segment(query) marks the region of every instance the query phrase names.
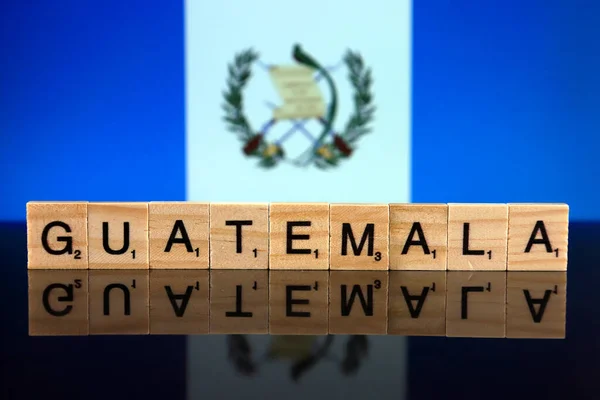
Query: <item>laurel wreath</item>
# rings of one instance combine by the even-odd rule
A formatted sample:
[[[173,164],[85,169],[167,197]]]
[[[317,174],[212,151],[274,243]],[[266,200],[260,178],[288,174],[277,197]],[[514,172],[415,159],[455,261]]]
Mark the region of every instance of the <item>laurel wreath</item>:
[[[373,81],[371,68],[366,67],[362,57],[359,53],[348,50],[343,60],[348,70],[348,78],[354,90],[353,100],[354,110],[346,124],[345,128],[341,134],[334,136],[333,142],[327,144],[320,153],[321,157],[317,160],[316,165],[321,168],[325,168],[338,165],[341,159],[349,157],[356,148],[356,143],[358,139],[367,134],[372,132],[369,124],[373,121],[376,108],[373,104],[374,97],[372,91],[372,87]]]
[[[223,118],[227,125],[228,131],[236,134],[240,140],[244,142],[244,153],[248,156],[260,158],[259,165],[266,168],[273,167],[284,158],[285,154],[282,148],[275,144],[267,142],[263,137],[263,133],[254,131],[243,112],[244,104],[243,91],[252,75],[251,65],[260,57],[253,49],[248,49],[235,55],[234,60],[228,66],[227,88],[223,93],[224,102],[222,106],[225,113]],[[334,135],[332,141],[325,144],[316,152],[315,165],[320,168],[326,168],[338,165],[340,160],[350,156],[359,138],[371,132],[370,124],[374,118],[375,108],[373,104],[372,83],[372,71],[364,65],[364,61],[359,53],[348,50],[343,59],[344,63],[348,69],[348,78],[354,90],[353,100],[354,110],[346,124],[343,132]]]
[[[223,93],[225,101],[223,108],[226,114],[224,119],[229,125],[229,130],[239,135],[244,140],[253,135],[253,132],[246,118],[243,113],[243,97],[242,92],[252,75],[251,66],[254,61],[258,59],[258,54],[250,49],[236,55],[233,63],[228,65],[228,69],[227,90]]]

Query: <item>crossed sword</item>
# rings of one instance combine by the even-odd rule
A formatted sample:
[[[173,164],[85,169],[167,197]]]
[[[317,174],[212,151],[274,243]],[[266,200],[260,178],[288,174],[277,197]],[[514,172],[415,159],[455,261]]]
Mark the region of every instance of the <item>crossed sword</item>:
[[[305,128],[306,123],[308,123],[309,119],[302,119],[300,120],[292,119],[289,121],[293,124],[291,128],[274,143],[278,146],[282,144],[297,131],[301,132],[314,144],[316,141],[315,137]],[[277,121],[275,119],[271,119],[263,125],[261,131],[265,137],[271,127],[275,125]],[[265,103],[272,111],[278,107],[273,103],[265,100]],[[314,79],[318,82],[323,79],[322,73],[318,72]],[[326,68],[328,71],[332,71],[338,68],[341,63],[340,64]],[[321,116],[317,119],[321,124],[325,125],[326,121]],[[269,67],[264,64],[260,64],[264,69],[268,71]],[[328,135],[334,136],[336,132],[330,130]],[[308,161],[303,164],[306,165]]]

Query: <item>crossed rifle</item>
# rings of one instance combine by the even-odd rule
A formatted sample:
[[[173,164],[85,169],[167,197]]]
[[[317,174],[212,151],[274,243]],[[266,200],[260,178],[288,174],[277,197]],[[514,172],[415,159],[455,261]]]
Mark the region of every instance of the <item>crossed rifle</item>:
[[[291,119],[292,127],[275,142],[276,145],[280,146],[297,131],[299,131],[314,144],[316,144],[317,140],[305,127],[306,123],[308,123],[309,119],[303,119],[299,120]],[[274,126],[277,121],[275,119],[271,119],[263,125],[261,131],[264,138],[270,129]],[[265,103],[272,111],[278,107],[274,103],[267,101]],[[322,72],[318,72],[315,77],[315,81],[318,82],[323,78]],[[329,71],[333,71],[339,67],[340,64],[326,68]],[[270,66],[260,63],[261,67],[267,71]],[[317,120],[324,125],[326,121],[322,117]],[[330,130],[329,134],[334,137],[335,131]]]

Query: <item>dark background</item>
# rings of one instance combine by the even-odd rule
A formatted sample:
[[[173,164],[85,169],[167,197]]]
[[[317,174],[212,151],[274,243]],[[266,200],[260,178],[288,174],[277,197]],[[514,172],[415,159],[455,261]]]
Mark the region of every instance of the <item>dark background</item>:
[[[399,370],[397,379],[407,381],[407,399],[453,398],[472,399],[540,398],[549,399],[593,398],[600,389],[600,339],[598,304],[600,300],[598,288],[600,257],[595,249],[600,238],[600,224],[572,223],[570,227],[569,262],[567,278],[567,338],[563,340],[547,339],[485,339],[408,337],[407,377]],[[3,256],[2,347],[2,373],[1,398],[87,398],[91,399],[120,398],[186,398],[188,382],[186,337],[148,336],[28,337],[26,248],[26,226],[22,224],[3,224],[0,229],[0,244]],[[371,347],[384,346],[390,349],[377,359],[367,359],[354,377],[346,377],[334,371],[320,377],[324,382],[319,389],[319,398],[336,398],[352,378],[372,382],[374,392],[388,393],[398,388],[398,381],[380,378],[389,373],[388,366],[397,365],[394,346],[401,338],[371,335],[368,339]],[[229,396],[236,391],[218,370],[209,374],[193,377],[193,386],[202,388],[202,398],[220,398],[225,384]],[[223,348],[214,345],[216,337],[211,335],[199,339],[200,353],[194,362],[203,364],[200,369],[211,371],[211,359],[228,357]],[[260,378],[272,383],[272,387],[265,385],[263,398],[281,398],[281,391],[296,391],[304,384],[283,381],[277,375],[268,373]],[[350,392],[345,398],[361,397]]]

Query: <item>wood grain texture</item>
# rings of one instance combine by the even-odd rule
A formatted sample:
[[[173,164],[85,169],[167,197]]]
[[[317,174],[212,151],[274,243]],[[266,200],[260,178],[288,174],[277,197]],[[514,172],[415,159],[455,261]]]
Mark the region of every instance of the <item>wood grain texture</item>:
[[[209,269],[209,204],[202,202],[152,202],[148,204],[149,245],[150,269]]]
[[[269,283],[267,270],[212,270],[210,276],[211,283],[210,306],[210,334],[268,334],[268,307],[269,299],[268,295]]]
[[[390,271],[389,278],[388,334],[393,335],[416,336],[446,336],[446,271]]]
[[[329,266],[329,203],[271,203],[270,208],[270,243],[269,268],[275,270],[295,269],[306,270],[327,270]]]
[[[149,334],[149,270],[89,270],[89,335],[106,334],[116,334],[120,335],[137,334]]]
[[[294,335],[325,335],[328,331],[328,283],[329,275],[328,271],[282,271],[272,270],[269,275],[269,333],[279,335],[289,334]]]
[[[68,335],[73,336],[88,335],[88,292],[88,270],[33,270],[28,272],[28,278],[29,288],[28,292],[29,300],[29,336],[53,336]]]
[[[87,202],[28,202],[26,206],[28,262],[28,269],[88,269],[88,261]]]
[[[569,206],[565,204],[509,204],[508,263],[507,270],[512,271],[567,271],[569,214]]]
[[[390,270],[447,270],[447,265],[448,206],[444,204],[390,204]]]
[[[506,272],[462,271],[464,272],[447,272],[447,281],[446,334],[449,337],[478,337],[501,338],[505,337],[506,284]]]
[[[566,338],[566,272],[535,272],[508,272],[507,277],[507,338]]]
[[[329,282],[329,334],[377,334],[382,335],[387,333],[388,281],[388,271],[331,271]]]
[[[188,335],[207,334],[209,330],[209,270],[158,270],[154,269],[150,271],[149,291],[150,295],[150,334],[183,334]]]
[[[461,271],[506,271],[507,258],[508,224],[508,206],[504,204],[449,204],[448,217],[448,270]]]
[[[380,204],[368,204],[364,205],[348,204],[330,204],[330,270],[389,270],[389,206]]]
[[[265,203],[231,204],[217,203],[210,203],[210,269],[267,269],[269,264],[269,204]]]
[[[88,203],[88,217],[89,269],[149,269],[148,248],[148,203],[127,203]]]

